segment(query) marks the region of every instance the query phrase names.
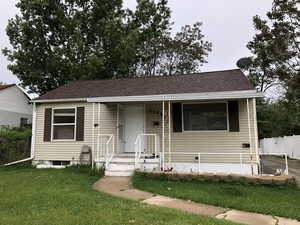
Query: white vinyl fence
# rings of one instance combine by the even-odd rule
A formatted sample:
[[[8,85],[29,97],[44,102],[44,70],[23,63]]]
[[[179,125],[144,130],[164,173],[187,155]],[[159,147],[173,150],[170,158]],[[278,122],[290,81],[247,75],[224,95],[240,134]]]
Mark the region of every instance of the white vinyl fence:
[[[261,139],[260,141],[261,153],[286,153],[290,158],[299,159],[300,159],[300,135],[296,135],[298,136],[289,136],[273,138],[269,138]]]

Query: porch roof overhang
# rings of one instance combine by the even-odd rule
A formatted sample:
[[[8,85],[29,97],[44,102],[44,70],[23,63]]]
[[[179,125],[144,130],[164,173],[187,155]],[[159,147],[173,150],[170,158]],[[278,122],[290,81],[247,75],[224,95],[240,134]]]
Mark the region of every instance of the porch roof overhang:
[[[180,101],[203,100],[220,100],[237,99],[256,98],[260,98],[264,97],[263,93],[259,92],[255,90],[248,90],[244,91],[237,91],[215,92],[193,93],[172,94],[154,95],[128,96],[120,96],[104,97],[82,98],[55,99],[36,100],[32,100],[31,102],[40,103],[46,103],[67,102],[99,102],[103,103],[126,102],[145,102],[168,101]]]
[[[220,100],[236,99],[257,98],[261,98],[265,96],[262,93],[255,90],[247,90],[245,91],[236,91],[216,92],[194,93],[171,94],[155,95],[132,96],[123,96],[103,97],[87,98],[87,102],[99,102],[103,103],[124,102],[145,102],[168,101],[178,101],[201,100]]]

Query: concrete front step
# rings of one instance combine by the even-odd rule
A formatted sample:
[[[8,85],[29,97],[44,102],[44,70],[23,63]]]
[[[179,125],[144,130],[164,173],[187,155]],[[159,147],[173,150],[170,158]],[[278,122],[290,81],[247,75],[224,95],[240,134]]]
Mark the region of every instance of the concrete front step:
[[[132,176],[134,172],[134,170],[132,171],[117,171],[105,170],[105,176],[110,176],[121,177],[125,177]]]
[[[114,171],[131,171],[135,170],[135,165],[133,164],[126,164],[112,163],[108,166],[107,170]]]
[[[135,158],[131,156],[125,155],[126,156],[120,155],[122,156],[116,155],[110,162],[108,166],[105,170],[105,176],[132,176],[134,172],[135,168]],[[155,169],[159,168],[159,158],[143,159],[141,158],[139,161],[139,169],[142,169],[152,171]],[[105,158],[100,158],[95,160],[96,162],[100,162],[101,163],[105,162]]]

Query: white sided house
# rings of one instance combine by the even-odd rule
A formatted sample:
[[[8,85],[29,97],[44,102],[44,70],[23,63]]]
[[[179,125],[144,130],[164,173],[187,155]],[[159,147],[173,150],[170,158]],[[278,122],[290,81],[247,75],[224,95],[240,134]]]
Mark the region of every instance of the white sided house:
[[[0,127],[17,127],[26,125],[31,123],[32,119],[32,104],[30,103],[30,99],[24,91],[14,84],[10,84],[8,85],[0,85]]]
[[[32,152],[33,162],[41,168],[84,162],[83,158],[91,161],[93,166],[104,166],[106,170],[106,175],[117,176],[131,175],[135,169],[187,172],[201,172],[251,174],[257,174],[259,161],[256,113],[256,98],[262,97],[261,93],[257,92],[240,70],[231,70],[196,74],[107,80],[75,81],[47,93],[34,100],[34,111]]]

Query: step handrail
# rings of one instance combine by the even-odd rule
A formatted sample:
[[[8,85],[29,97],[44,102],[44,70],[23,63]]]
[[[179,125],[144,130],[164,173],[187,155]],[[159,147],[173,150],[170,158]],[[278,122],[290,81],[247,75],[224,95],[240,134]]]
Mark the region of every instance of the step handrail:
[[[97,152],[97,156],[99,159],[99,155],[102,153],[103,157],[104,155],[105,163],[105,167],[107,168],[115,155],[115,149],[114,142],[115,144],[114,135],[112,134],[99,134],[98,136],[97,145],[98,147]],[[102,151],[101,150],[100,139],[102,137],[108,137],[108,139],[105,143],[105,147],[104,151]],[[110,147],[111,145],[111,149]],[[100,150],[101,152],[100,154]]]
[[[157,134],[149,133],[141,133],[143,134],[138,134],[137,136],[134,144],[135,148],[135,167],[138,168],[139,161],[141,157],[142,153],[142,137],[146,137],[153,136],[154,138],[154,150],[155,158],[157,155]]]

